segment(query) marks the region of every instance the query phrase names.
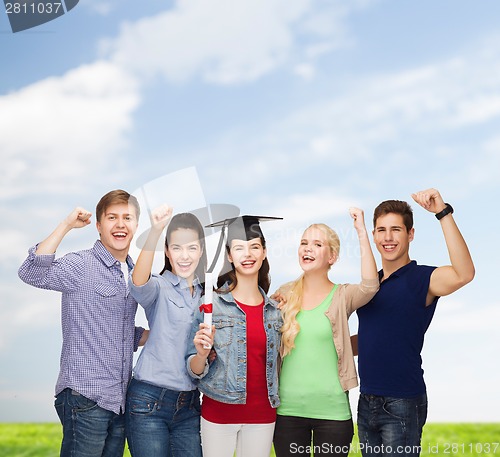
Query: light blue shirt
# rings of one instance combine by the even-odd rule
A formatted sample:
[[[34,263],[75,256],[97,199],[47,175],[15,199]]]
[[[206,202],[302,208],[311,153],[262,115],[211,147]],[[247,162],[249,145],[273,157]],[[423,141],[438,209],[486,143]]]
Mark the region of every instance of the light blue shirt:
[[[199,306],[202,288],[197,279],[194,283],[194,294],[192,295],[185,279],[181,278],[169,271],[165,271],[162,275],[152,274],[147,283],[141,286],[137,286],[130,280],[129,285],[131,294],[145,310],[150,329],[150,333],[147,341],[134,368],[134,378],[147,383],[177,391],[187,391],[194,390],[196,386],[187,371],[185,358],[194,312]]]

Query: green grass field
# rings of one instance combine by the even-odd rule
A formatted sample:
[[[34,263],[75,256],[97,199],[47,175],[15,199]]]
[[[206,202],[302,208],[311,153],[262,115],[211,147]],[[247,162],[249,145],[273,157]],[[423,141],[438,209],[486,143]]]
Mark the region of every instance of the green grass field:
[[[429,424],[425,425],[421,456],[440,456],[444,457],[475,456],[486,457],[491,456],[500,457],[500,424]],[[59,453],[59,448],[61,436],[61,428],[59,424],[14,424],[0,423],[0,457],[57,457]],[[361,456],[356,437],[353,441],[350,456]],[[124,456],[129,457],[130,453],[126,450]]]

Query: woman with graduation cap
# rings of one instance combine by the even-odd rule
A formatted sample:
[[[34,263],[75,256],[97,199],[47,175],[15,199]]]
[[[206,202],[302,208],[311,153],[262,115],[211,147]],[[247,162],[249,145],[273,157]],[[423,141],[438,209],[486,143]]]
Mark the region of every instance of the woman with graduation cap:
[[[298,251],[299,263],[303,273],[298,279],[281,287],[278,292],[286,299],[286,304],[282,307],[284,323],[282,331],[282,353],[283,361],[280,373],[280,397],[282,402],[279,408],[275,430],[274,445],[277,457],[294,456],[310,456],[312,448],[319,449],[322,455],[347,456],[353,435],[353,424],[348,396],[348,390],[358,385],[348,325],[348,318],[354,310],[368,303],[378,290],[379,284],[376,265],[365,226],[363,211],[357,208],[350,208],[350,212],[359,241],[361,257],[361,282],[357,284],[337,284],[331,281],[328,275],[330,268],[338,259],[340,244],[337,234],[325,224],[312,224],[302,235]]]
[[[228,266],[218,280],[218,288],[213,296],[212,311],[212,330],[203,320],[202,311],[195,315],[192,332],[193,342],[187,353],[188,370],[194,378],[199,380],[198,387],[203,394],[201,428],[203,457],[233,457],[235,450],[238,457],[269,457],[276,418],[276,409],[279,405],[278,388],[278,356],[280,344],[281,313],[274,302],[266,295],[270,286],[269,265],[266,255],[266,243],[258,221],[274,219],[254,216],[242,216],[211,225],[227,226],[226,259]],[[212,346],[217,356],[210,364],[208,358]]]

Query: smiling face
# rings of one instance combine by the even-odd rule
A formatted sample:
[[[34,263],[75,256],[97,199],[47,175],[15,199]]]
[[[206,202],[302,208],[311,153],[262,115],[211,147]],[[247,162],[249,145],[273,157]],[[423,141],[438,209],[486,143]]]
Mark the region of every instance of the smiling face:
[[[237,239],[231,241],[228,257],[229,261],[233,264],[237,274],[251,275],[252,274],[258,274],[263,262],[266,257],[266,250],[263,246],[260,238],[255,238],[248,241]]]
[[[374,242],[382,258],[382,262],[389,262],[398,267],[405,265],[410,261],[409,256],[409,246],[414,237],[414,228],[408,231],[404,223],[403,215],[394,213],[388,213],[377,218],[375,222],[375,228],[373,232],[373,236]]]
[[[173,273],[180,277],[184,278],[190,283],[192,283],[197,268],[203,253],[199,238],[196,230],[187,228],[179,228],[171,232],[168,247],[165,248],[165,255],[169,258]]]
[[[298,251],[299,261],[300,266],[304,272],[319,271],[328,271],[331,266],[335,263],[337,256],[330,245],[327,234],[321,228],[314,226],[310,226],[304,233],[301,239]]]
[[[97,229],[100,234],[100,239],[105,248],[118,260],[124,262],[126,259],[132,239],[137,229],[138,221],[136,210],[134,206],[124,203],[117,203],[107,207],[96,224]]]

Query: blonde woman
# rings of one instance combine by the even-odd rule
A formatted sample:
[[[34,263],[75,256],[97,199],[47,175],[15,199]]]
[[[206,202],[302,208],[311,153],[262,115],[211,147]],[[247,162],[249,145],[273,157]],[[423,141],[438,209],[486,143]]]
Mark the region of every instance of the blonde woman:
[[[283,360],[280,376],[279,392],[281,401],[275,426],[274,444],[277,457],[310,455],[312,447],[329,455],[347,456],[353,435],[353,424],[348,395],[348,390],[358,385],[348,325],[348,319],[352,312],[369,302],[378,290],[379,284],[376,266],[365,225],[363,211],[357,208],[349,209],[360,244],[361,260],[361,284],[337,284],[330,279],[329,270],[338,259],[340,244],[337,234],[325,224],[312,224],[303,234],[298,251],[299,263],[304,272],[298,279],[281,287],[278,292],[286,299],[286,305],[282,308],[283,318],[281,353]]]

